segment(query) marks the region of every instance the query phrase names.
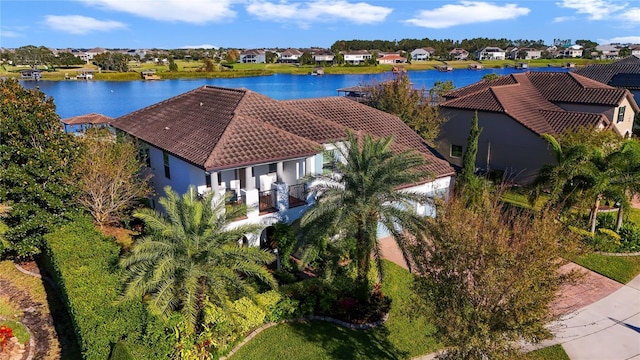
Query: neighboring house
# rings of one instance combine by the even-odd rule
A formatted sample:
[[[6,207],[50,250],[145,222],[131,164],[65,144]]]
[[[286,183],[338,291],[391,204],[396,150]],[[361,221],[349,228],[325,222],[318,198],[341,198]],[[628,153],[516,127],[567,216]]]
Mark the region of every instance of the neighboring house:
[[[427,48],[419,48],[414,50],[410,53],[411,55],[411,60],[416,61],[424,61],[428,60],[432,57],[436,50],[430,47],[425,47]]]
[[[37,81],[41,79],[42,74],[41,70],[35,69],[26,69],[20,71],[22,80],[33,80]]]
[[[288,49],[280,53],[279,59],[278,61],[282,63],[298,63],[300,58],[303,54],[302,52],[296,49]]]
[[[113,118],[100,114],[93,113],[62,119],[61,121],[63,125],[65,134],[66,133],[78,135],[82,135],[88,129],[94,127],[108,127],[111,122]]]
[[[628,89],[634,95],[635,99],[640,99],[640,55],[624,58],[609,64],[593,64],[572,70],[573,73],[581,75],[614,87],[618,87]]]
[[[636,56],[640,57],[640,45],[632,45],[628,48],[631,50],[631,54],[632,56]]]
[[[600,58],[604,60],[608,60],[615,59],[619,58],[619,53],[620,49],[617,47],[613,45],[599,45],[595,48],[600,54]]]
[[[506,57],[506,51],[498,47],[493,47],[489,46],[477,51],[475,55],[477,60],[504,60]]]
[[[407,62],[406,58],[400,55],[396,54],[386,54],[377,59],[379,64],[402,64]]]
[[[266,53],[264,50],[252,49],[250,50],[246,50],[240,53],[240,57],[239,62],[244,63],[266,63]]]
[[[572,45],[562,50],[562,56],[568,58],[573,58],[582,57],[583,55],[583,47],[580,45]]]
[[[322,49],[323,50],[314,50],[313,53],[313,57],[315,62],[318,63],[334,63],[335,57],[335,56],[331,51]]]
[[[342,97],[278,101],[246,89],[231,89],[209,86],[204,86],[115,119],[112,124],[117,130],[130,134],[141,141],[153,176],[152,180],[156,194],[162,196],[164,187],[170,185],[177,193],[184,193],[191,184],[201,193],[213,191],[221,196],[228,194],[231,204],[244,203],[248,208],[246,216],[235,223],[261,224],[263,230],[259,237],[263,241],[276,221],[291,222],[299,218],[314,200],[313,194],[306,193],[306,176],[333,171],[335,149],[345,140],[347,128],[358,134],[368,133],[376,137],[394,135],[393,150],[400,151],[411,149],[420,153],[428,160],[426,168],[433,176],[406,188],[430,195],[448,194],[455,170],[448,163],[434,155],[420,137],[397,117]],[[426,204],[413,204],[420,214],[432,214],[435,209]],[[247,243],[258,245],[259,239],[247,233]],[[155,207],[157,197],[151,202]]]
[[[467,50],[459,48],[453,48],[449,53],[449,54],[453,59],[458,60],[465,60],[468,58],[469,54]]]
[[[529,60],[536,59],[540,59],[542,56],[542,52],[543,51],[532,48],[514,48],[509,51],[509,58],[513,60],[520,59]],[[524,54],[524,55],[525,56],[521,57],[520,56]]]
[[[477,110],[481,129],[476,165],[478,169],[503,171],[507,180],[523,184],[530,183],[536,176],[541,166],[555,161],[545,140],[541,138],[542,134],[556,135],[567,129],[587,126],[595,129],[610,128],[621,136],[630,136],[635,114],[640,112],[632,94],[626,89],[615,88],[573,73],[555,72],[528,72],[500,77],[496,80],[479,82],[445,94],[445,101],[439,104],[441,114],[448,119],[442,126],[440,135],[436,142],[436,149],[453,164],[461,165],[469,134],[471,120]]]
[[[365,62],[366,61],[372,57],[372,54],[370,53],[366,50],[355,50],[357,51],[353,51],[343,52],[344,60],[346,64],[358,65]]]

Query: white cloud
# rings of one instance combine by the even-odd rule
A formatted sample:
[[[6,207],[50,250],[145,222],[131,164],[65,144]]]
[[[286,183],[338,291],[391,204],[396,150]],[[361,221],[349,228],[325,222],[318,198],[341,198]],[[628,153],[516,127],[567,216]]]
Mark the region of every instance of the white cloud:
[[[563,22],[572,21],[576,20],[576,18],[572,16],[564,16],[560,17],[555,17],[553,20],[554,23],[559,23]]]
[[[640,8],[633,8],[626,10],[621,13],[621,17],[627,21],[634,23],[640,24]]]
[[[432,10],[422,10],[413,18],[403,21],[406,23],[421,27],[441,29],[459,25],[488,22],[511,19],[527,15],[531,10],[528,8],[520,7],[516,4],[505,3],[504,5],[497,5],[493,3],[474,1],[461,1],[457,4],[448,4]]]
[[[394,10],[386,7],[372,5],[362,2],[356,3],[352,3],[342,0],[320,0],[312,2],[300,2],[290,3],[285,1],[278,3],[274,3],[262,1],[255,1],[248,4],[246,8],[247,12],[257,17],[262,20],[270,20],[280,22],[289,22],[294,23],[304,28],[308,27],[310,23],[317,22],[327,22],[344,21],[357,24],[370,24],[382,22]]]
[[[556,5],[558,6],[571,9],[577,10],[577,13],[582,14],[587,14],[589,20],[598,20],[607,19],[611,14],[624,9],[627,7],[627,3],[618,2],[616,5],[613,1],[601,0],[564,0]]]
[[[598,39],[597,42],[602,45],[616,43],[625,44],[629,43],[630,44],[640,44],[640,36],[626,36],[622,37],[616,37],[608,39]]]
[[[0,37],[5,38],[15,38],[25,36],[22,34],[14,31],[8,30],[0,30]]]
[[[182,46],[181,49],[217,49],[220,47],[208,44],[203,44],[201,45],[190,45]]]
[[[109,31],[118,29],[122,29],[128,27],[123,23],[110,20],[100,20],[90,17],[75,15],[58,16],[56,15],[47,15],[45,19],[44,23],[55,30],[77,35],[85,34],[96,31]]]
[[[198,24],[225,21],[235,17],[236,13],[230,9],[232,0],[159,0],[151,1],[129,0],[80,0],[84,3],[104,9],[128,13],[141,17],[149,18],[162,21],[179,22]]]

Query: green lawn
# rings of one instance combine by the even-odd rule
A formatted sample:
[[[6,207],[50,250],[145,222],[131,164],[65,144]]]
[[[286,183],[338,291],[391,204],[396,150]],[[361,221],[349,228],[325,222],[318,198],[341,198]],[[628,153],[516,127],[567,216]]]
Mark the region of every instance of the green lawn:
[[[239,350],[231,359],[263,359],[267,358],[282,359],[405,359],[434,352],[442,347],[433,336],[435,329],[427,319],[413,315],[410,310],[412,303],[410,287],[412,283],[412,275],[402,268],[385,260],[386,275],[382,291],[393,299],[392,307],[389,319],[383,326],[367,331],[350,330],[330,323],[318,321],[282,324],[265,330]]]
[[[640,256],[611,256],[592,253],[590,254],[583,255],[573,260],[574,262],[582,266],[621,283],[625,284],[631,280],[640,273]]]
[[[528,353],[522,356],[521,360],[570,360],[570,359],[564,350],[561,345],[554,345],[549,347],[544,348]]]

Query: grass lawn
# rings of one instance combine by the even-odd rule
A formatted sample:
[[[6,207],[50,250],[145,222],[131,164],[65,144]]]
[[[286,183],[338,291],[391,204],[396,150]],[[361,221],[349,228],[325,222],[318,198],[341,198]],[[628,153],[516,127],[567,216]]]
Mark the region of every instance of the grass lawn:
[[[509,204],[528,209],[540,210],[545,203],[549,198],[545,196],[540,196],[536,201],[533,207],[530,205],[528,198],[528,192],[527,194],[512,190],[509,190],[504,193],[501,198],[502,201]]]
[[[574,262],[582,266],[621,283],[625,284],[631,280],[640,273],[640,256],[611,256],[592,253],[590,254],[583,255],[573,260]]]
[[[520,358],[523,360],[570,360],[570,359],[564,350],[561,345],[554,345],[549,347],[544,348],[525,354]]]
[[[634,208],[632,208],[628,210],[626,214],[627,218],[626,221],[629,221],[634,223],[639,226],[640,226],[640,209]]]
[[[435,329],[427,319],[413,315],[410,310],[412,302],[410,288],[412,281],[412,275],[404,269],[390,262],[385,261],[386,274],[382,291],[393,299],[392,307],[389,319],[383,326],[365,331],[351,330],[329,323],[318,321],[302,323],[286,323],[265,330],[239,350],[231,359],[263,359],[268,358],[283,359],[405,359],[434,352],[442,347],[433,336]]]

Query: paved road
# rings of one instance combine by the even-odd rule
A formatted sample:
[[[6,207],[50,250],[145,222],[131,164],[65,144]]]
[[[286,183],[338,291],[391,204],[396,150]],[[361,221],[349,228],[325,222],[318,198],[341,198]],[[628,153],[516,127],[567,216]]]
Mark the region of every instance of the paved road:
[[[561,343],[566,352],[572,360],[615,360],[640,359],[640,275],[629,283],[602,299],[564,316],[558,321],[550,325],[555,336],[554,343]]]

